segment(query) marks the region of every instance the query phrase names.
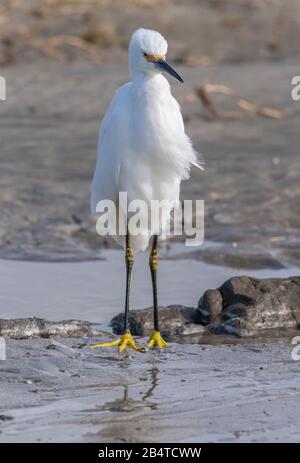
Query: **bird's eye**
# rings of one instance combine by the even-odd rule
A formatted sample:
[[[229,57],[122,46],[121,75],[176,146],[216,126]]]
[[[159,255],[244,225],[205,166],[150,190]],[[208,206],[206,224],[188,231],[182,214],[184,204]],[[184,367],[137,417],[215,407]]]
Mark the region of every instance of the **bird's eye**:
[[[144,57],[147,57],[148,56],[146,52],[143,53]]]

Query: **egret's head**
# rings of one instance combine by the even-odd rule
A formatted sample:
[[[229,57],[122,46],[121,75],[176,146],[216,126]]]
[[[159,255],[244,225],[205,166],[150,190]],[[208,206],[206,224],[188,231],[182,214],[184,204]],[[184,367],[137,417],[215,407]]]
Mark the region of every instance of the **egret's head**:
[[[140,28],[133,33],[129,47],[129,71],[132,77],[139,73],[145,73],[154,74],[163,72],[167,72],[181,82],[183,82],[182,78],[177,74],[175,70],[171,68],[166,61],[166,56],[168,45],[163,36],[157,31]]]

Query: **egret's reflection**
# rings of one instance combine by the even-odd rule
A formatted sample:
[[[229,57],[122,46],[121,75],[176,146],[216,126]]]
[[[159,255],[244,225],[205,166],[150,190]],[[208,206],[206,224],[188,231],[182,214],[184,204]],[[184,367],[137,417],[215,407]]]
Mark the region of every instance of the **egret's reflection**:
[[[117,411],[130,412],[142,408],[149,408],[153,409],[157,408],[158,404],[154,402],[149,402],[148,399],[153,396],[154,391],[158,383],[158,368],[154,367],[146,371],[150,373],[150,386],[146,390],[141,392],[141,399],[133,399],[129,394],[129,385],[124,383],[123,388],[123,397],[110,402],[106,402],[103,406],[103,410]]]

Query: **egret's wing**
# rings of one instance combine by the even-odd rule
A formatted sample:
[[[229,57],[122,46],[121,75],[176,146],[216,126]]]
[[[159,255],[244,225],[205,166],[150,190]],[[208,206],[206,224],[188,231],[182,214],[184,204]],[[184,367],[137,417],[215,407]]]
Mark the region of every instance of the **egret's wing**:
[[[198,168],[204,172],[204,168],[205,162],[202,154],[195,151],[193,147],[190,139],[186,133],[182,116],[179,104],[175,98],[173,98],[174,109],[173,110],[173,120],[175,124],[174,127],[176,127],[176,133],[181,132],[186,140],[186,147],[187,151],[190,151],[189,156],[189,160],[192,165]]]
[[[108,200],[116,201],[118,197],[118,181],[120,169],[120,158],[122,151],[122,141],[121,132],[123,132],[124,104],[124,99],[126,99],[127,88],[128,84],[126,84],[117,90],[109,106],[100,126],[97,151],[97,161],[91,187],[91,208],[92,212],[96,212],[97,203],[101,200]]]

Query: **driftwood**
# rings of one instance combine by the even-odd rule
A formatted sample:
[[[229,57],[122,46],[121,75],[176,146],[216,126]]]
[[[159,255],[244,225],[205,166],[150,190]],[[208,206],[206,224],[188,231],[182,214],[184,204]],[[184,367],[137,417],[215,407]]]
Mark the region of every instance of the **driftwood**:
[[[95,63],[101,63],[103,60],[103,55],[98,49],[95,45],[89,43],[79,37],[74,36],[70,35],[63,35],[59,36],[53,36],[47,39],[33,39],[30,45],[37,49],[42,53],[50,58],[55,59],[59,61],[65,61],[66,57],[64,52],[59,48],[65,45],[80,49],[86,52],[91,60]]]
[[[261,105],[250,101],[238,95],[227,86],[223,85],[204,83],[201,87],[196,90],[196,94],[200,99],[203,105],[214,118],[232,117],[237,118],[245,117],[245,114],[260,115],[267,118],[279,119],[283,117],[284,112],[270,107]],[[244,112],[238,111],[225,111],[217,107],[216,103],[213,100],[210,95],[216,93],[222,94],[230,98],[235,104],[241,108]]]

